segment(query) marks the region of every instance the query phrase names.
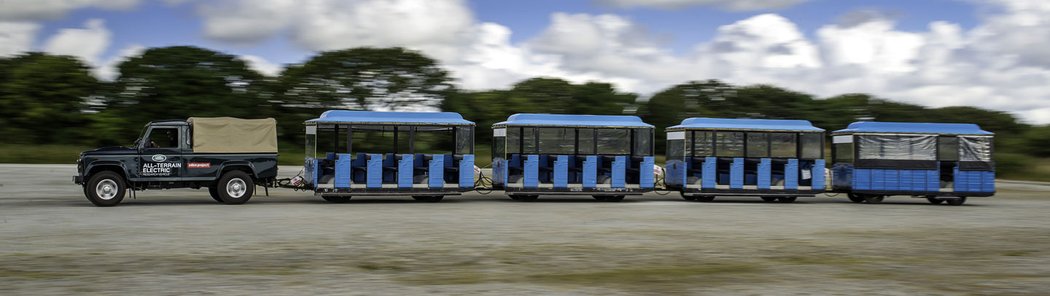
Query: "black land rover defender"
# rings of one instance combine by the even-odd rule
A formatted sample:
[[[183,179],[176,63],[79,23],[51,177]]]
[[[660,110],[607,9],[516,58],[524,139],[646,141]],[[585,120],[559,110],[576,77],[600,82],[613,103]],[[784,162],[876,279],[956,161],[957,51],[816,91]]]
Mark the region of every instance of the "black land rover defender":
[[[201,118],[196,117],[185,120],[154,121],[146,125],[142,134],[132,147],[108,147],[82,152],[77,162],[78,175],[74,176],[74,183],[81,185],[88,200],[97,206],[114,206],[121,202],[128,190],[184,188],[207,188],[213,199],[224,204],[243,204],[251,198],[257,185],[272,186],[275,182],[277,174],[277,156],[276,123],[274,119]]]

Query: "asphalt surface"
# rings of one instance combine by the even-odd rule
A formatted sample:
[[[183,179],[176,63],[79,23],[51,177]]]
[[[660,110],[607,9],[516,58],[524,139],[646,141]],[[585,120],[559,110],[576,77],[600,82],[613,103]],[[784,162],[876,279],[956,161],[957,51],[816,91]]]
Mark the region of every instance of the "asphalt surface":
[[[0,165],[0,295],[89,294],[214,295],[305,294],[570,294],[845,295],[986,294],[1045,295],[1050,287],[1050,186],[1037,183],[1000,183],[997,197],[972,199],[964,206],[929,205],[925,200],[894,196],[882,204],[851,204],[843,196],[802,198],[794,204],[763,203],[755,197],[720,198],[711,203],[685,202],[675,194],[634,196],[620,203],[601,203],[587,197],[543,197],[537,202],[513,202],[498,192],[450,197],[439,203],[418,203],[407,197],[359,198],[345,204],[329,204],[307,193],[273,188],[269,197],[257,195],[247,205],[217,205],[204,190],[145,191],[113,208],[95,208],[83,197],[82,188],[72,184],[73,165]],[[282,173],[297,173],[297,168],[282,167]]]

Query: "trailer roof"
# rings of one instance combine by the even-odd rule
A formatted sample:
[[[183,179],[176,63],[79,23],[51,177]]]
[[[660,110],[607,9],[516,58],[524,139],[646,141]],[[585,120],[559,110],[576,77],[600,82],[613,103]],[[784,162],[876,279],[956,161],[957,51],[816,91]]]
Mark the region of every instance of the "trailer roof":
[[[619,115],[588,115],[556,114],[519,113],[510,116],[506,121],[495,123],[492,127],[511,126],[547,126],[570,127],[617,127],[640,128],[653,128],[653,126],[645,123],[637,116]]]
[[[945,134],[968,135],[994,135],[994,133],[983,130],[976,124],[962,123],[920,123],[898,122],[877,122],[866,121],[852,123],[845,129],[833,131],[836,133],[903,133],[926,134]]]
[[[823,132],[823,129],[813,126],[811,122],[806,120],[763,119],[744,119],[712,118],[695,117],[685,119],[678,125],[666,129],[693,129],[716,130],[744,130],[767,131],[785,131],[808,132]]]
[[[318,118],[308,120],[304,123],[323,124],[371,124],[396,125],[400,124],[405,125],[474,125],[474,122],[466,120],[458,113],[452,112],[392,112],[370,111],[330,110],[325,112]]]

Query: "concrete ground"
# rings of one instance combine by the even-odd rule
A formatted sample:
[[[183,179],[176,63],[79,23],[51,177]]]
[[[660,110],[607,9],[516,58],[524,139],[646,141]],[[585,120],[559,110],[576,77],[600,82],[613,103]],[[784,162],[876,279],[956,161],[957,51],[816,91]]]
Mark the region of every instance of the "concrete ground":
[[[498,193],[451,197],[440,203],[417,203],[407,197],[357,198],[346,204],[329,204],[307,193],[275,188],[269,197],[257,196],[244,206],[217,205],[205,191],[185,190],[146,191],[114,208],[94,208],[71,181],[75,168],[67,165],[0,165],[0,295],[85,294],[213,294],[217,295],[296,294],[629,294],[788,295],[792,294],[843,295],[988,294],[1045,295],[1050,288],[1050,188],[1043,183],[1001,182],[995,198],[972,198],[965,206],[931,206],[923,199],[892,197],[883,204],[851,204],[843,196],[802,198],[796,204],[764,204],[757,198],[720,198],[711,203],[685,202],[675,194],[629,197],[622,203],[599,203],[588,197],[549,197],[530,203],[514,202]],[[284,166],[281,172],[294,174],[298,169]]]

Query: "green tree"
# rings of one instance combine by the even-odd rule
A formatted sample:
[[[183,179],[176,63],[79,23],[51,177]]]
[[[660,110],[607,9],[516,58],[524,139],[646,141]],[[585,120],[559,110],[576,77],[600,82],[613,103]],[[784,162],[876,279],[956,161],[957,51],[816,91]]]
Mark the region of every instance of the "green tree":
[[[1050,125],[1044,125],[1031,128],[1024,135],[1022,145],[1026,148],[1026,152],[1032,155],[1044,157],[1050,157],[1050,131]]]
[[[287,141],[302,142],[302,121],[317,117],[324,110],[333,109],[380,110],[431,110],[439,106],[446,97],[456,92],[449,73],[440,67],[436,61],[418,52],[401,48],[369,48],[365,47],[323,52],[311,58],[303,64],[290,66],[281,74],[274,89],[276,107],[284,121],[279,123]]]
[[[0,102],[3,106],[0,110],[0,133],[7,143],[81,143],[82,132],[89,132],[80,128],[88,122],[83,112],[86,108],[85,102],[94,95],[99,86],[99,81],[90,74],[87,66],[75,58],[67,56],[57,56],[40,53],[28,53],[0,62]]]
[[[309,59],[306,63],[289,67],[282,73],[279,81],[282,103],[312,107],[369,110],[390,110],[423,109],[437,107],[445,96],[454,91],[451,76],[432,59],[418,52],[399,48],[353,48],[351,49],[324,52]]]
[[[133,57],[119,64],[119,75],[115,82],[108,106],[104,123],[119,125],[124,138],[133,138],[143,124],[157,119],[182,119],[195,116],[229,116],[247,118],[271,117],[273,113],[267,100],[267,78],[249,68],[246,62],[231,55],[192,46],[176,46],[149,49],[139,56]],[[124,143],[130,139],[119,139]]]

